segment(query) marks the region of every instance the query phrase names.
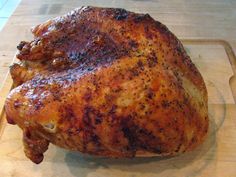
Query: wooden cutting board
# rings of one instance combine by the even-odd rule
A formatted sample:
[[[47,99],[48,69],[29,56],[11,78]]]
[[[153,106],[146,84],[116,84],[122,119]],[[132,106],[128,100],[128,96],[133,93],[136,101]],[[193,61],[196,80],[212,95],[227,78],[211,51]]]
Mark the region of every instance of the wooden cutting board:
[[[232,177],[236,176],[236,118],[235,120],[236,110],[235,100],[236,92],[235,78],[236,70],[236,61],[235,56],[231,48],[227,42],[216,40],[182,40],[188,53],[202,74],[206,84],[209,96],[210,131],[205,142],[192,152],[170,158],[163,158],[157,157],[147,158],[119,159],[99,158],[81,154],[77,152],[72,152],[50,145],[49,149],[45,154],[45,159],[41,164],[36,165],[26,158],[23,152],[22,137],[22,132],[17,126],[13,126],[6,123],[3,107],[5,98],[10,90],[12,83],[10,76],[7,77],[4,85],[0,92],[1,97],[0,102],[1,115],[0,120],[0,177],[6,177],[10,176],[19,177],[72,177],[76,176],[87,177],[163,177],[190,177],[194,176],[211,177]]]

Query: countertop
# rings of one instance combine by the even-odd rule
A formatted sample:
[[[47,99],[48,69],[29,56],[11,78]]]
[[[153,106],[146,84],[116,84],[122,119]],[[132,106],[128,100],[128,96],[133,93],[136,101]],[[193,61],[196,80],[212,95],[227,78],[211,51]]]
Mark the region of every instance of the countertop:
[[[145,13],[149,13],[152,17],[166,25],[176,36],[184,41],[191,39],[220,39],[228,42],[226,46],[212,43],[212,45],[196,45],[192,43],[187,44],[187,48],[191,54],[191,57],[202,73],[208,89],[210,126],[209,136],[203,145],[191,153],[171,158],[161,159],[155,158],[151,159],[121,160],[97,159],[84,157],[79,154],[66,151],[51,145],[43,163],[37,166],[30,162],[24,155],[23,150],[21,130],[15,126],[7,124],[3,113],[0,116],[0,135],[1,140],[0,145],[0,176],[40,176],[87,176],[92,177],[105,176],[118,177],[122,176],[133,177],[176,176],[174,177],[185,176],[218,177],[227,176],[231,177],[236,176],[236,120],[235,122],[236,108],[235,102],[236,94],[236,80],[233,76],[236,72],[236,62],[232,51],[236,52],[236,0],[183,0],[171,0],[167,1],[153,0],[83,0],[23,0],[0,33],[0,108],[3,108],[4,100],[12,84],[10,78],[4,85],[3,89],[1,89],[15,54],[17,44],[22,40],[31,40],[32,36],[29,28],[57,16],[62,15],[77,7],[85,5],[113,7],[120,7],[132,11]],[[232,46],[231,50],[228,43]]]

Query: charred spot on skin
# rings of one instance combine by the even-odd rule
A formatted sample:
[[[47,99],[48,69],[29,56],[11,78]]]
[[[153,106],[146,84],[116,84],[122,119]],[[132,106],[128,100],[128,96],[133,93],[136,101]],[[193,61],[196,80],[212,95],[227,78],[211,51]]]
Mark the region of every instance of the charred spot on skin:
[[[162,146],[158,146],[154,148],[153,151],[154,153],[161,154],[163,151],[161,147]]]
[[[69,104],[65,109],[65,117],[63,118],[68,119],[74,119],[76,117],[73,109]]]
[[[151,67],[155,67],[158,63],[158,59],[155,53],[156,52],[151,52],[151,53],[148,57],[148,61],[147,59],[148,63],[148,65],[151,69]]]
[[[58,89],[55,89],[55,91],[51,92],[54,100],[54,101],[61,101],[61,93],[60,92],[57,92],[58,91]],[[56,90],[57,90],[57,91]]]
[[[67,130],[67,134],[70,136],[73,136],[74,132],[72,128],[71,128]]]
[[[79,134],[81,131],[81,129],[79,128],[75,129],[74,127],[71,128],[67,130],[68,135],[72,136],[73,135]]]
[[[134,68],[136,67],[132,68],[128,71],[131,73],[131,77],[134,77],[139,75],[139,73],[138,68]]]
[[[58,111],[60,114],[60,118],[58,122],[58,124],[63,124],[63,122],[70,122],[70,125],[73,125],[76,120],[76,116],[75,114],[72,106],[68,104],[69,105],[63,105],[59,107]]]
[[[147,97],[148,99],[152,99],[155,95],[155,93],[152,89],[148,89],[147,92]]]
[[[23,41],[21,41],[20,44],[17,45],[17,49],[20,50],[24,49],[22,48],[29,42]]]
[[[95,134],[91,136],[91,141],[96,145],[100,145],[100,138]]]
[[[148,142],[159,142],[159,144],[161,143],[160,138],[155,136],[156,135],[152,134],[154,133],[144,128],[138,127],[137,126],[137,130],[136,130],[138,134],[137,133],[138,137],[140,137],[144,138],[145,142],[145,143]],[[158,153],[161,153],[162,152],[161,147],[162,146],[155,146],[157,145],[153,146],[152,145],[150,146],[149,144],[144,144],[144,142],[141,142],[141,145],[139,142],[138,146],[140,146],[142,148],[146,149],[146,150]],[[142,146],[147,146],[145,147]]]
[[[151,31],[149,30],[149,26],[145,26],[144,31],[145,29],[145,34],[148,39],[153,39],[153,35]]]
[[[144,103],[139,103],[140,110],[144,110],[146,107]]]
[[[168,108],[170,106],[170,102],[166,101],[168,100],[163,100],[161,103],[162,107],[164,108]]]
[[[90,127],[94,128],[93,125],[93,124],[97,125],[102,123],[103,119],[103,115],[97,110],[92,107],[89,106],[85,107],[85,109],[83,115],[83,121],[86,126],[90,126]]]
[[[37,110],[38,110],[44,106],[44,105],[41,101],[37,100],[35,104],[34,102],[34,109]]]
[[[179,45],[177,45],[175,49],[178,54],[182,54],[183,52],[182,47]]]
[[[138,128],[139,132],[138,130],[139,133],[147,136],[153,139],[156,138],[151,131],[148,130],[143,128]]]
[[[125,137],[127,138],[129,142],[129,147],[128,145],[127,150],[130,150],[135,151],[136,145],[135,146],[136,143],[135,136],[132,131],[130,127],[129,129],[128,125],[127,127],[123,127],[122,129],[122,133],[123,132]]]
[[[193,145],[196,141],[197,143],[197,138],[194,136],[191,140],[191,142]]]
[[[84,96],[85,97],[83,97],[86,102],[90,101],[92,97],[92,95],[90,91],[88,90],[87,94],[86,92]]]
[[[127,18],[129,13],[124,9],[116,9],[115,12],[114,18],[117,20],[123,20]]]
[[[109,114],[115,114],[117,107],[117,105],[112,105],[111,110],[110,108]]]
[[[137,23],[138,23],[145,20],[151,19],[151,16],[148,14],[139,14],[141,15],[136,15],[134,19],[134,22]]]
[[[140,59],[137,63],[138,68],[141,68],[139,69],[144,70],[144,65],[142,61]]]
[[[95,146],[96,144],[96,148],[99,148],[100,142],[100,140],[98,136],[96,135],[94,123],[96,126],[96,120],[98,124],[99,123],[102,121],[102,116],[95,108],[88,106],[89,107],[85,107],[83,117],[84,130],[83,135],[83,152],[87,152],[87,144],[91,143],[92,142]],[[99,117],[101,118],[98,118]]]
[[[121,125],[121,129],[124,135],[124,137],[126,137],[129,142],[129,145],[127,146],[127,150],[131,152],[132,156],[134,156],[136,152],[137,144],[137,136],[136,134],[137,128],[133,122],[132,120],[132,116],[128,116],[125,118],[123,118],[120,124]]]
[[[96,116],[95,119],[95,124],[97,125],[102,123],[102,117],[98,116]]]
[[[164,34],[165,34],[169,35],[167,34],[170,33],[167,27],[163,24],[157,21],[155,21],[155,25],[156,29]],[[170,35],[170,37],[171,37],[171,36]]]
[[[131,40],[128,42],[131,48],[138,48],[138,42],[134,41],[135,40]]]
[[[106,102],[112,102],[113,98],[114,99],[112,95],[110,94],[105,94],[104,99],[105,97]]]

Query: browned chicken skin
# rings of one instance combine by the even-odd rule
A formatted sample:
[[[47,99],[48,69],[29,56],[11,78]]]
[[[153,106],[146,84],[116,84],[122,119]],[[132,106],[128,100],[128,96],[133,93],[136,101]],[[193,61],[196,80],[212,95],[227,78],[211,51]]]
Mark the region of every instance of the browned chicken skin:
[[[19,125],[23,130],[26,156],[36,163],[40,163],[43,159],[43,154],[47,149],[49,142],[64,148],[100,156],[117,157],[127,157],[157,155],[172,155],[191,150],[202,142],[208,131],[207,91],[202,77],[188,56],[179,40],[162,24],[154,20],[147,14],[136,14],[122,9],[87,7],[82,7],[71,12],[64,16],[53,19],[35,27],[32,31],[35,37],[32,42],[21,42],[17,47],[19,51],[17,58],[21,60],[22,64],[14,64],[11,68],[11,74],[16,88],[11,91],[5,103],[5,108],[8,122]]]

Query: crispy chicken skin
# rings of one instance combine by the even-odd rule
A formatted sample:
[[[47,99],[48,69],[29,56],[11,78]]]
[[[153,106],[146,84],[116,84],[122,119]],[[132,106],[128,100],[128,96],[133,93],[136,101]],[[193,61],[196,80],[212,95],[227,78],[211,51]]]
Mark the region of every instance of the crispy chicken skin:
[[[18,50],[17,58],[21,60],[21,64],[13,64],[10,71],[13,79],[15,88],[11,91],[5,102],[5,109],[8,122],[12,124],[17,124],[23,131],[23,139],[26,156],[36,163],[40,163],[43,159],[43,154],[47,149],[50,142],[64,148],[94,155],[113,157],[128,157],[158,155],[173,155],[192,150],[205,139],[208,129],[207,91],[202,77],[197,69],[188,56],[179,40],[162,24],[152,18],[147,14],[139,14],[130,12],[123,9],[88,7],[82,7],[71,12],[64,16],[50,20],[33,28],[34,40],[30,42],[23,41],[17,46]]]

